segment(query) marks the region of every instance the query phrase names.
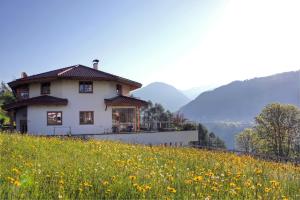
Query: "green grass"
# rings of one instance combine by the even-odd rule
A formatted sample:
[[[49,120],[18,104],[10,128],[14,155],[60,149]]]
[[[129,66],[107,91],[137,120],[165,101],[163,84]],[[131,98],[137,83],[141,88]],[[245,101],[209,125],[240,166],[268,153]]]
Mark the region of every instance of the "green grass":
[[[0,134],[0,199],[128,199],[266,199],[300,199],[300,168],[289,164],[283,164],[261,161],[245,156],[238,156],[228,153],[211,152],[187,148],[150,147],[135,145],[129,145],[116,142],[100,141],[83,141],[72,139],[62,139]]]

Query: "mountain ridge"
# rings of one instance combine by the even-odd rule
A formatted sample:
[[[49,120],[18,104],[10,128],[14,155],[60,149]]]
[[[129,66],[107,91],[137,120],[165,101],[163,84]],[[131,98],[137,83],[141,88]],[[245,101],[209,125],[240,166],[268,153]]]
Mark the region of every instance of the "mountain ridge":
[[[145,100],[150,100],[155,103],[159,103],[163,105],[164,108],[169,110],[172,112],[178,111],[179,108],[186,104],[191,100],[187,97],[179,90],[173,86],[166,83],[160,82],[154,82],[149,84],[144,87],[137,90],[133,92],[133,96],[141,98]]]
[[[300,70],[297,71],[285,72],[263,77],[258,77],[241,81],[234,81],[228,84],[218,87],[213,90],[204,92],[187,104],[181,107],[179,111],[183,113],[188,118],[192,120],[205,122],[224,121],[247,121],[245,122],[253,121],[253,119],[261,110],[265,105],[273,102],[284,103],[288,103],[300,106]]]

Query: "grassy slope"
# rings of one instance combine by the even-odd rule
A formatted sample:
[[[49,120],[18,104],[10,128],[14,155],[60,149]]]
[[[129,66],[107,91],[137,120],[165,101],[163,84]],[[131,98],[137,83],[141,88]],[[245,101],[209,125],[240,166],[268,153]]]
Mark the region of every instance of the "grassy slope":
[[[267,199],[283,199],[287,197],[291,199],[300,199],[300,167],[296,167],[289,164],[281,164],[259,161],[246,156],[240,157],[231,154],[202,151],[185,148],[150,147],[124,144],[115,142],[66,140],[51,138],[38,138],[26,136],[0,134],[0,199],[14,198],[47,199],[51,198],[74,199],[108,198],[113,199],[151,198],[160,199],[164,198],[189,199],[203,199],[208,197],[214,199],[256,199],[260,198]]]

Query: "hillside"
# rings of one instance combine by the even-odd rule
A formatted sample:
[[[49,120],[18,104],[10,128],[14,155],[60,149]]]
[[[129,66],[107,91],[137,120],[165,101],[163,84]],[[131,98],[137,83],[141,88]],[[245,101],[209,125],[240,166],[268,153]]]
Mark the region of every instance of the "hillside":
[[[272,102],[287,103],[300,106],[300,71],[296,71],[294,72],[288,72],[265,77],[258,78],[242,81],[235,81],[227,85],[222,86],[210,91],[205,92],[199,95],[197,98],[181,108],[180,110],[184,115],[190,119],[205,122],[232,121],[248,122],[253,120],[253,119],[262,109],[266,105]]]
[[[164,108],[165,108],[173,112],[177,111],[179,108],[186,104],[190,101],[183,93],[174,87],[170,85],[160,82],[154,82],[140,89],[133,92],[132,94],[136,97],[138,97],[145,100],[150,100],[153,102],[162,104]]]
[[[212,89],[217,87],[210,85],[206,85],[208,86],[197,87],[189,88],[191,89],[182,90],[182,93],[190,99],[192,100],[196,98],[200,94],[203,92],[210,90],[212,90]]]
[[[7,135],[0,133],[0,199],[203,199],[209,196],[209,199],[256,199],[257,195],[264,199],[298,199],[300,184],[300,168],[292,165],[260,161],[248,156],[238,156],[234,154],[184,148],[152,147],[126,144],[114,142],[89,140],[85,141],[70,139],[48,138],[24,136],[15,134]]]

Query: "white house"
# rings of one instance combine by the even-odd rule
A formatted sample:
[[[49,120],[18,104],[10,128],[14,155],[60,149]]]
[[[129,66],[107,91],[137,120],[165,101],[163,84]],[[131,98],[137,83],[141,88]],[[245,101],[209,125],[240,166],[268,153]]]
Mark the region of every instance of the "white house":
[[[27,132],[31,134],[42,134],[46,135],[61,134],[95,134],[111,132],[123,132],[139,131],[140,109],[143,106],[147,106],[147,102],[129,96],[130,91],[134,90],[142,86],[140,83],[98,70],[98,60],[94,60],[93,68],[81,65],[76,65],[30,76],[23,72],[21,78],[8,83],[17,99],[15,103],[8,104],[3,107],[12,115],[16,125],[16,129],[21,132]]]

